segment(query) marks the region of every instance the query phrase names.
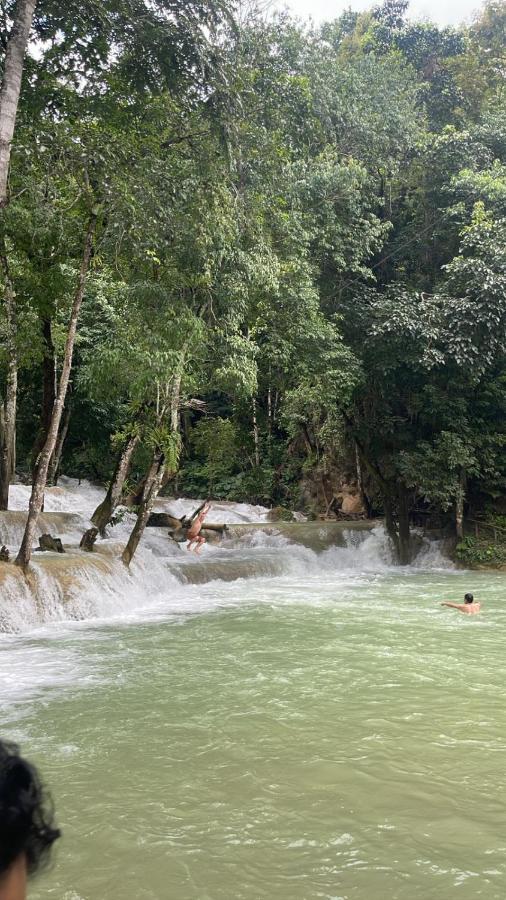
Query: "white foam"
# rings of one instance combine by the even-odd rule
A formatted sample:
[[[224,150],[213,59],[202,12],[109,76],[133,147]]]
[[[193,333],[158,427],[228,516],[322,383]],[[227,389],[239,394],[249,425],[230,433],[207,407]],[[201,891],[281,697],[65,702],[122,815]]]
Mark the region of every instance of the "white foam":
[[[121,550],[129,535],[134,519],[128,511],[123,520],[111,530],[109,539],[98,543],[98,552],[92,556],[79,551],[51,566],[35,554],[31,583],[25,582],[18,573],[3,579],[0,601],[0,631],[26,631],[49,623],[129,617],[133,614],[151,615],[154,610],[178,614],[223,603],[223,584],[247,579],[250,586],[257,579],[290,579],[292,584],[299,580],[325,578],[334,584],[336,579],[387,572],[394,569],[390,543],[381,525],[371,530],[347,528],[342,531],[343,546],[331,546],[319,552],[292,541],[274,527],[268,532],[252,531],[217,545],[206,545],[201,556],[186,552],[183,546],[170,541],[164,529],[147,529],[129,571],[120,562]],[[87,482],[80,485],[76,480],[63,478],[58,488],[48,489],[46,509],[74,515],[60,521],[64,543],[77,547],[80,536],[89,523],[89,516],[103,496],[103,491]],[[219,502],[212,505],[216,519],[229,523],[266,522],[268,511],[265,507]],[[447,568],[450,564],[443,558],[439,545],[425,541],[413,565],[419,569]],[[196,508],[199,500],[181,499],[160,499],[158,507],[180,516]],[[29,488],[16,484],[12,490],[18,508],[28,502]],[[207,589],[215,582],[216,590]]]
[[[259,522],[267,522],[270,510],[264,506],[241,503],[235,503],[227,501],[212,501],[209,520],[227,524],[241,524]],[[165,511],[178,518],[191,513],[204,502],[203,498],[159,498],[156,504],[157,509]]]
[[[44,508],[46,512],[75,512],[89,518],[97,506],[104,499],[104,490],[101,486],[93,485],[89,482],[61,476],[57,486],[46,488]],[[14,484],[10,486],[9,501],[9,508],[13,510],[27,510],[32,486],[19,484]]]

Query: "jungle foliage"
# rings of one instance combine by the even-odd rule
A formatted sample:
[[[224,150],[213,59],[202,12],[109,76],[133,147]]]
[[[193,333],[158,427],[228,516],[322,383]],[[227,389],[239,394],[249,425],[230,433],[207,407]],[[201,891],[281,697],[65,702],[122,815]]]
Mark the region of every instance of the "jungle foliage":
[[[63,369],[68,328],[90,216],[94,215],[93,242],[72,356],[70,382],[46,478],[54,481],[60,473],[118,483],[118,498],[137,493],[149,505],[160,490],[322,511],[318,484],[332,486],[332,472],[359,480],[368,512],[384,515],[402,561],[409,559],[409,529],[414,513],[436,513],[460,532],[463,513],[500,505],[506,482],[506,65],[503,43],[506,19],[504,3],[488,0],[471,25],[452,28],[411,21],[405,0],[391,0],[310,28],[284,14],[267,17],[253,4],[181,2],[177,0],[82,0],[78,5],[39,0],[33,17],[10,161],[8,201],[2,212],[0,241],[4,302],[0,320],[0,438],[8,471],[37,479]],[[4,436],[15,367],[17,457]],[[0,44],[6,49],[20,3],[7,2],[0,23]]]

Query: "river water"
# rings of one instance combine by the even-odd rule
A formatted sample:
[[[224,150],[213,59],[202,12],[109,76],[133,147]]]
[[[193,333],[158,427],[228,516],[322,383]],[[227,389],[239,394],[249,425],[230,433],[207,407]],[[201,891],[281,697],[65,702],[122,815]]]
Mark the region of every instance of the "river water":
[[[76,569],[72,591],[49,566],[37,583],[50,599],[33,601],[16,584],[4,582],[0,604],[5,631],[0,636],[0,734],[19,740],[25,753],[39,763],[52,790],[63,834],[52,871],[33,884],[32,900],[166,900],[332,900],[502,899],[506,894],[506,747],[504,574],[452,570],[435,546],[423,548],[413,567],[394,568],[382,530],[345,532],[338,547],[319,526],[308,526],[301,545],[290,537],[251,531],[204,550],[201,560],[168,543],[163,531],[150,531],[130,577],[116,567],[113,539],[102,546],[104,569]],[[74,514],[65,520],[71,540],[97,500],[93,488],[66,483],[46,506]],[[484,603],[482,616],[469,618],[439,606],[441,599],[458,599],[471,589]],[[219,514],[235,522],[265,518],[264,510],[228,505]],[[17,506],[26,503],[25,489],[17,488]]]

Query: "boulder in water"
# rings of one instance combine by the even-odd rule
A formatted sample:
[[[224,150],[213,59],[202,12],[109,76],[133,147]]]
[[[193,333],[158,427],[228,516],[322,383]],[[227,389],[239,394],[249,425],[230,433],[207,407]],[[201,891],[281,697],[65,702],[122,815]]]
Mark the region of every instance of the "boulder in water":
[[[51,551],[60,553],[64,553],[65,551],[63,547],[61,539],[53,537],[47,533],[43,533],[39,538],[39,546],[36,550],[43,551]]]
[[[359,494],[352,494],[350,493],[343,496],[340,512],[344,515],[362,515],[365,513],[363,501]]]
[[[2,545],[0,549],[0,562],[9,562],[10,558],[10,553],[6,546]]]
[[[187,535],[187,529],[179,527],[168,532],[170,538],[178,543],[184,543],[188,540]]]
[[[295,521],[294,514],[289,510],[281,506],[277,506],[270,509],[267,515],[268,522],[291,522]]]

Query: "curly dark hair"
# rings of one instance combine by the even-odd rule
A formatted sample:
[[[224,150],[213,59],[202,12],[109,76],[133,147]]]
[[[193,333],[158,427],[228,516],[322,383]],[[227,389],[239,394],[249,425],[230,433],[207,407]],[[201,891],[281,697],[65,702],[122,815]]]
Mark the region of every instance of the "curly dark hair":
[[[23,853],[26,859],[28,875],[32,875],[48,862],[52,845],[60,835],[60,831],[54,826],[52,804],[42,785],[37,771],[34,766],[21,757],[16,744],[0,741],[0,878]]]

